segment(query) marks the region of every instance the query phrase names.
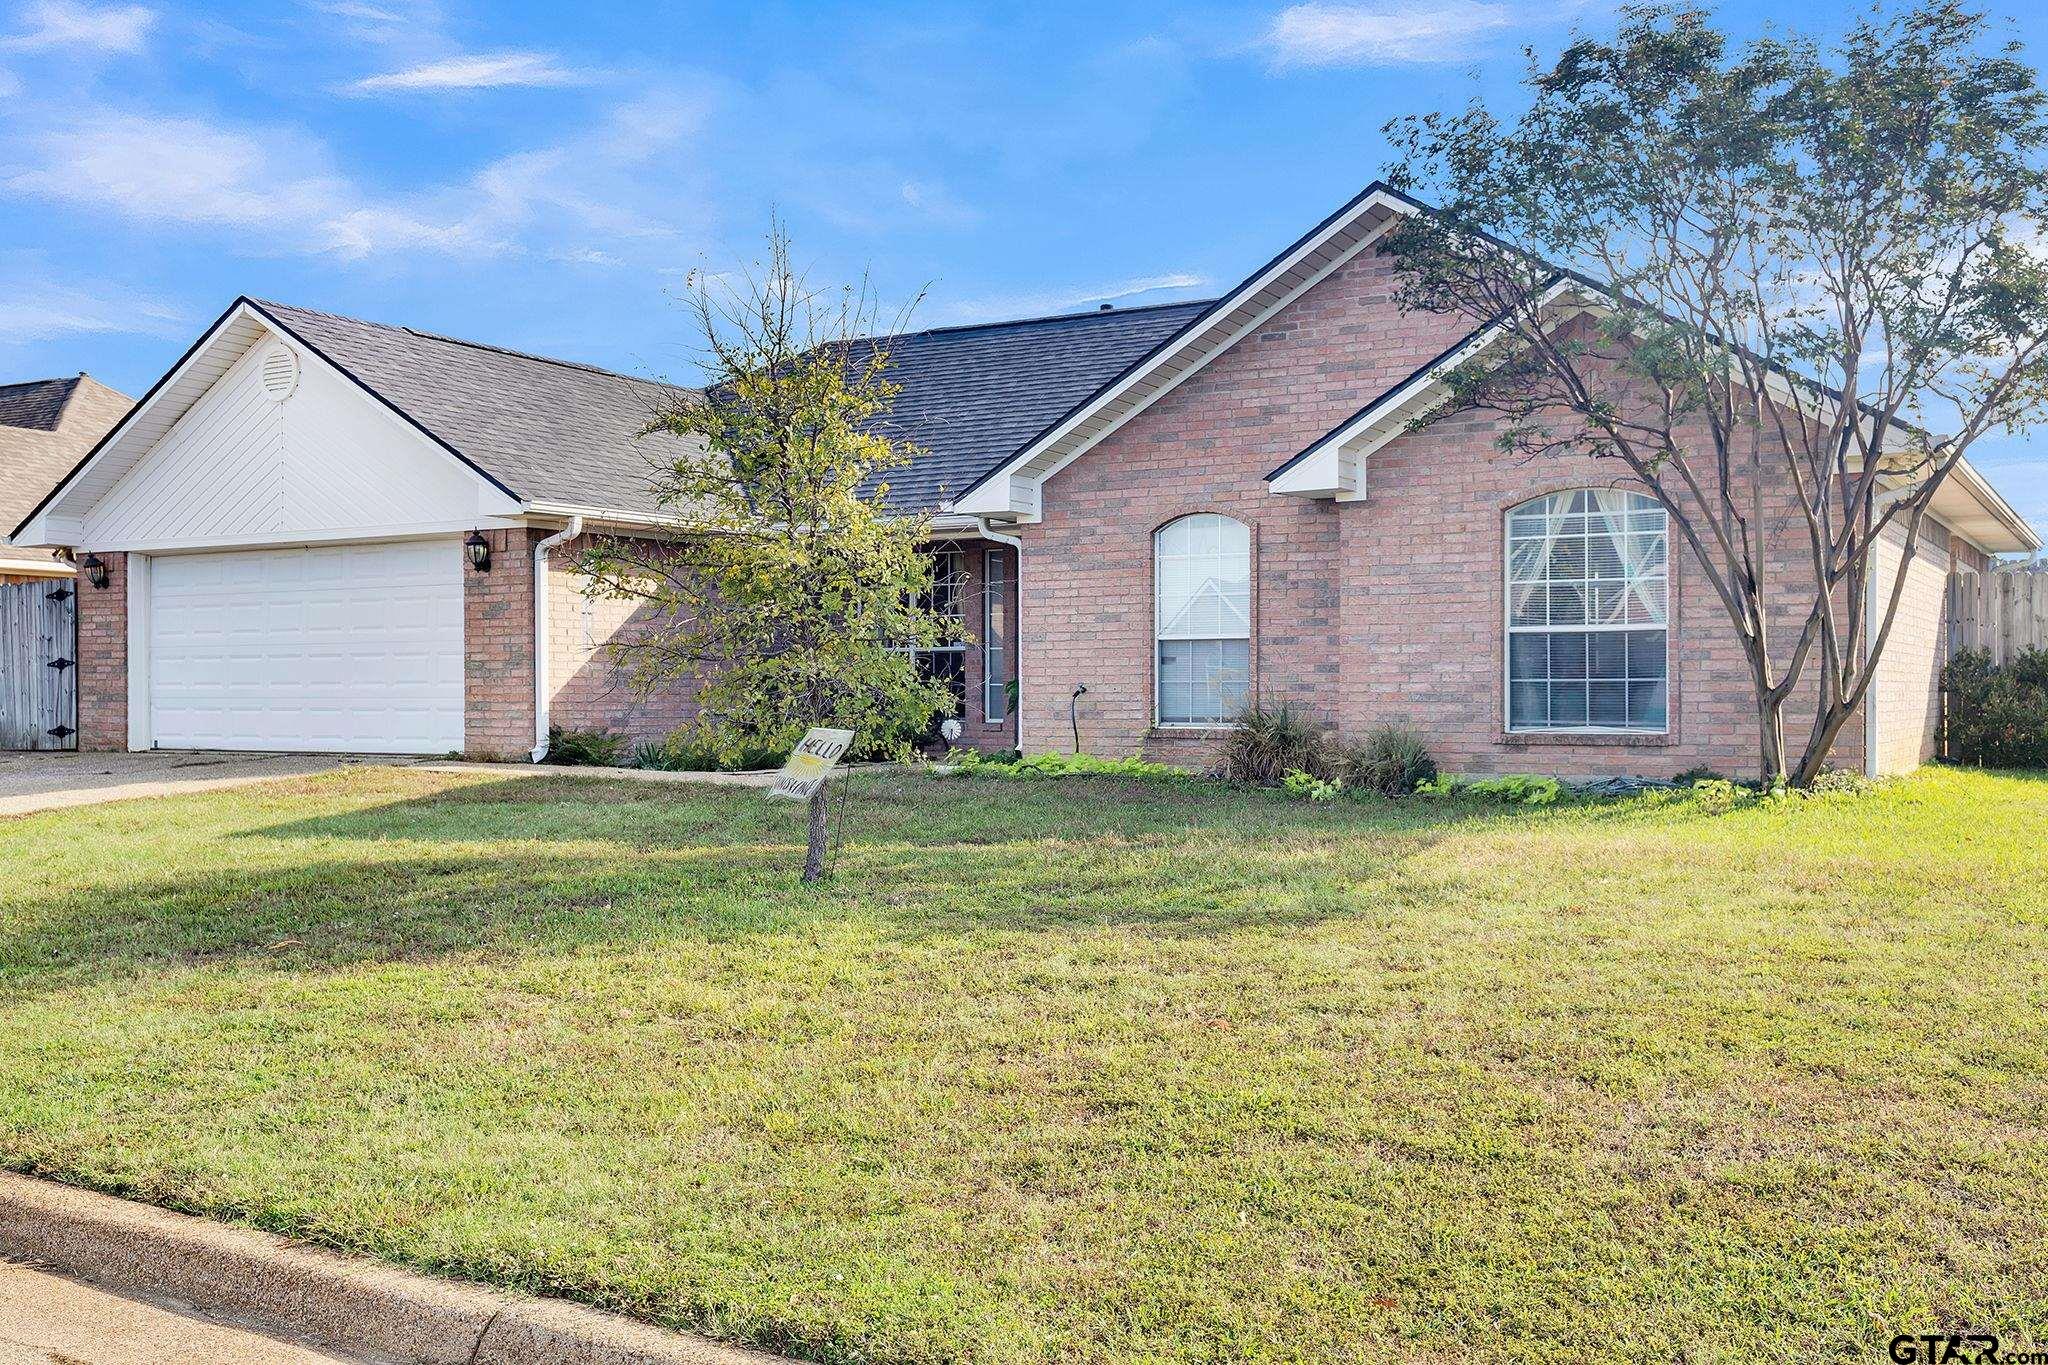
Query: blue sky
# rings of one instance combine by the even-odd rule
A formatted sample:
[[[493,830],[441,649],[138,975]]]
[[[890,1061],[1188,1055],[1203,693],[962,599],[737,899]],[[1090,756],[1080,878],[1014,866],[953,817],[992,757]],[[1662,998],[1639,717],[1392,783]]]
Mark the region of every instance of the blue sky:
[[[1581,0],[1314,0],[1204,6],[1058,3],[932,8],[848,3],[588,4],[290,0],[192,5],[0,0],[0,381],[87,371],[138,394],[236,294],[249,293],[644,373],[689,378],[689,327],[673,299],[691,268],[724,269],[752,258],[772,208],[781,211],[817,280],[871,274],[885,299],[929,290],[915,317],[928,325],[1205,296],[1238,279],[1386,168],[1382,123],[1398,113],[1459,107],[1476,94],[1511,103],[1525,45],[1552,52],[1575,24],[1604,26],[1606,12]],[[2048,523],[2047,435],[1980,446],[1979,462],[2037,524]],[[1780,7],[1745,2],[1720,11],[1731,30],[1751,32]],[[2048,18],[2010,21],[2029,49],[2048,54]]]

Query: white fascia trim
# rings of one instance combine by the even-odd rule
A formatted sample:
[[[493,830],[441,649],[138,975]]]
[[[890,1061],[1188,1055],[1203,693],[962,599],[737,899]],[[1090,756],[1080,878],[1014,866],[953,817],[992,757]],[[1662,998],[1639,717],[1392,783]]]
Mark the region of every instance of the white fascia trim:
[[[438,538],[479,529],[511,528],[524,524],[520,517],[487,515],[457,520],[365,526],[281,533],[251,533],[221,537],[181,538],[86,547],[90,549],[165,554],[243,549],[287,548],[318,545],[383,542]]]
[[[1210,316],[1220,320],[1273,283],[1336,236],[1376,209],[1392,209],[1390,217],[1320,270],[1267,307],[1154,392],[1070,451],[1048,461],[1048,452],[1107,406],[1155,374],[1161,365],[1213,334],[1206,328],[1183,339],[1180,345],[1153,357],[1151,363],[1124,376],[1015,455],[971,493],[947,505],[947,511],[972,515],[1016,515],[1029,522],[1039,518],[1039,489],[1045,481],[1170,392],[1383,236],[1394,224],[1417,210],[1394,195],[1378,192],[1361,199],[1351,212],[1328,222],[1323,229],[1248,280],[1212,308]]]
[[[688,521],[679,515],[544,501],[530,501],[522,504],[522,510],[531,515],[553,519],[582,518],[590,522],[619,526],[635,526],[671,530],[688,528]]]

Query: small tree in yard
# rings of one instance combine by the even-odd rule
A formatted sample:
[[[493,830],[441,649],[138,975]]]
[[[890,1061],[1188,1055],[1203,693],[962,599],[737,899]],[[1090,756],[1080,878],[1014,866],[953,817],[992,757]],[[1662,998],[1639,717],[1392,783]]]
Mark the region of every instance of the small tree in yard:
[[[1892,629],[1929,503],[1980,436],[2038,422],[2048,395],[2048,276],[2039,239],[2048,208],[2048,123],[2036,74],[2011,47],[1990,49],[1984,19],[1950,0],[1929,0],[1894,16],[1862,19],[1830,51],[1800,38],[1759,40],[1735,51],[1696,8],[1628,8],[1612,42],[1578,37],[1547,70],[1531,62],[1529,108],[1509,123],[1475,105],[1462,114],[1400,118],[1386,128],[1403,157],[1395,181],[1440,206],[1391,232],[1403,305],[1497,327],[1498,340],[1451,369],[1448,400],[1424,420],[1475,409],[1501,413],[1504,450],[1608,458],[1659,500],[1734,624],[1753,678],[1764,781],[1809,785],[1864,696]],[[1787,741],[1787,702],[1796,694],[1815,703],[1810,729]],[[1904,538],[1897,571],[1881,573],[1873,552],[1881,535]],[[1798,568],[1774,580],[1770,550],[1789,539]],[[1867,623],[1861,605],[1873,588],[1881,607]]]
[[[875,309],[867,287],[815,292],[792,266],[788,238],[779,224],[770,233],[768,257],[734,283],[691,278],[689,304],[702,346],[707,382],[701,393],[659,412],[648,430],[676,436],[678,455],[655,469],[655,492],[680,527],[670,539],[601,540],[583,558],[595,592],[645,603],[644,621],[613,649],[639,689],[677,681],[698,688],[701,735],[725,761],[765,750],[784,754],[814,724],[850,728],[865,753],[903,753],[950,699],[943,686],[920,677],[909,649],[946,642],[953,625],[928,609],[932,564],[921,548],[927,522],[889,511],[884,473],[908,460],[908,452],[877,431],[895,394],[885,346],[872,338]],[[804,879],[822,874],[826,789],[821,785],[810,802],[811,844]]]

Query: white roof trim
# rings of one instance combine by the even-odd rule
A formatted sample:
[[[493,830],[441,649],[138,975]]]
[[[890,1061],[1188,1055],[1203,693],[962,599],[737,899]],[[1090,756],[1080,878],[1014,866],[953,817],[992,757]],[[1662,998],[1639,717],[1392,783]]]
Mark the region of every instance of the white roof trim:
[[[1249,278],[1137,364],[1103,388],[943,509],[953,514],[1038,519],[1041,484],[1251,332],[1374,241],[1401,217],[1416,211],[1413,203],[1377,184],[1367,189]]]

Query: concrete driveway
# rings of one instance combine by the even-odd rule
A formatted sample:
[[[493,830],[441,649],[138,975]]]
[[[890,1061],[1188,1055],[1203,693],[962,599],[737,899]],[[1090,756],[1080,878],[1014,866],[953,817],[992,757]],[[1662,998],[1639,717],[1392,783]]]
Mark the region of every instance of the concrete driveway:
[[[132,753],[0,752],[0,817],[22,815],[36,811],[142,797],[206,791],[328,771],[348,764],[409,762],[402,758],[292,754],[206,752],[164,750]]]

